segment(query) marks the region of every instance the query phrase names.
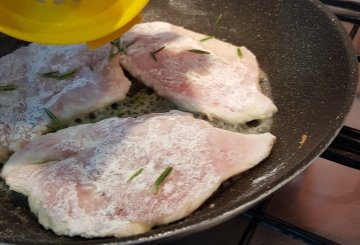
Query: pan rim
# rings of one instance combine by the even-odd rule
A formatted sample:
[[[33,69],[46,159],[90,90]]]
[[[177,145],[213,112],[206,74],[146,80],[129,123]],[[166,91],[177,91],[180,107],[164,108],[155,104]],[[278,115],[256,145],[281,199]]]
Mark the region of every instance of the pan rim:
[[[162,232],[149,236],[145,233],[133,239],[131,237],[117,238],[104,238],[109,239],[108,244],[116,243],[117,244],[137,244],[147,242],[158,241],[171,238],[174,238],[201,231],[217,225],[231,218],[248,209],[274,192],[286,184],[303,171],[329,146],[331,141],[336,137],[340,130],[350,109],[356,93],[356,89],[353,89],[353,93],[347,102],[343,107],[347,107],[347,111],[344,110],[336,124],[337,129],[336,129],[334,134],[334,130],[323,136],[320,144],[309,153],[307,157],[300,162],[297,166],[289,170],[290,174],[271,183],[272,187],[268,190],[260,194],[256,197],[233,209],[215,217],[210,217],[194,224],[191,224],[185,227]],[[353,81],[355,81],[348,85],[356,88],[357,82],[358,67],[356,57],[351,58],[354,51],[347,33],[346,33],[341,24],[337,19],[322,3],[317,0],[309,0],[317,9],[326,14],[329,19],[335,19],[332,22],[340,33],[345,47],[344,54],[349,55],[349,73],[347,79]],[[86,242],[92,244],[101,242],[101,240],[89,240],[87,241],[69,241],[72,243],[76,243],[81,244]]]

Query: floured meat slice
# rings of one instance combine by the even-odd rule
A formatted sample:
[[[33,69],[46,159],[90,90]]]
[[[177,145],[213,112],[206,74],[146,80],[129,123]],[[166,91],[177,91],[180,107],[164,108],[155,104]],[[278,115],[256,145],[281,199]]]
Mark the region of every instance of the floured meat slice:
[[[167,113],[151,114],[137,118],[110,118],[94,124],[87,124],[69,128],[39,137],[32,141],[22,149],[14,153],[4,167],[1,174],[11,189],[27,195],[31,209],[38,217],[41,224],[46,228],[52,229],[56,234],[89,237],[115,236],[120,237],[143,233],[155,225],[168,223],[182,218],[196,209],[214,192],[225,179],[251,168],[268,156],[275,140],[273,134],[246,135],[212,127],[209,123],[199,119],[194,119],[190,114],[177,111],[172,111]],[[163,174],[162,182],[158,179]],[[167,178],[163,173],[168,172]]]
[[[154,89],[159,95],[167,97],[184,109],[205,114],[210,118],[218,118],[231,123],[241,123],[257,119],[269,118],[278,110],[270,99],[261,93],[259,85],[259,68],[254,54],[244,47],[237,47],[214,38],[205,41],[201,41],[205,36],[168,23],[160,22],[138,24],[122,37],[121,44],[127,51],[122,53],[120,61],[122,66],[138,79]]]
[[[27,47],[20,48],[11,54],[0,58],[0,161],[7,156],[10,150],[16,150],[22,141],[30,139],[47,131],[47,126],[51,121],[44,111],[44,108],[48,109],[61,120],[67,120],[73,117],[87,113],[110,103],[123,99],[129,89],[130,82],[124,75],[119,63],[119,57],[109,60],[110,44],[94,51],[89,49],[84,45],[58,46],[47,46],[32,44]]]

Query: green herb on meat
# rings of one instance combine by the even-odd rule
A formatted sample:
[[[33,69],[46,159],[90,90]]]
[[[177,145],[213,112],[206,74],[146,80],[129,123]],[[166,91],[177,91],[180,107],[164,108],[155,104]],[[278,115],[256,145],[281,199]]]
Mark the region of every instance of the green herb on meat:
[[[60,80],[68,79],[69,78],[75,75],[79,70],[78,68],[71,70],[64,73],[60,73],[59,71],[53,71],[40,74],[44,77],[53,78]]]
[[[0,91],[13,91],[18,88],[17,87],[17,86],[13,84],[9,84],[5,85],[0,85]]]
[[[239,58],[243,58],[243,54],[240,48],[237,48],[237,54]]]
[[[157,193],[161,185],[164,181],[169,175],[172,171],[174,169],[171,167],[167,167],[160,175],[155,182],[153,186],[152,191],[154,194],[158,194]]]
[[[199,54],[209,54],[211,53],[203,50],[195,49],[191,49],[187,51]]]
[[[134,40],[128,43],[123,43],[125,44],[121,46],[119,40],[118,40],[110,42],[110,43],[112,46],[112,47],[110,51],[110,58],[111,58],[120,53],[124,53],[122,54],[127,55],[128,49],[130,46],[134,44],[137,40]],[[113,48],[114,46],[117,50],[114,54],[114,52]]]
[[[166,47],[164,46],[160,48],[155,51],[151,52],[150,54],[152,58],[156,61],[158,61],[156,55],[158,53],[164,49]]]
[[[203,42],[204,42],[214,38],[214,36],[208,36],[204,38],[198,41]]]
[[[110,42],[111,45],[109,57],[110,59],[112,58],[120,52],[120,47],[119,40],[114,41]],[[114,54],[114,48],[118,49],[117,50]]]
[[[127,55],[128,48],[136,42],[138,40],[134,40],[131,42],[126,44],[121,48],[121,52],[125,55]]]
[[[51,127],[53,131],[57,131],[61,129],[65,128],[64,124],[49,110],[47,108],[43,108],[48,117],[51,119],[53,126],[54,127]]]
[[[121,50],[120,43],[119,39],[112,41],[109,43],[118,49],[119,52]]]
[[[142,168],[140,168],[140,169],[136,171],[133,175],[131,175],[127,181],[129,183],[130,182],[136,177],[142,173],[144,169]]]

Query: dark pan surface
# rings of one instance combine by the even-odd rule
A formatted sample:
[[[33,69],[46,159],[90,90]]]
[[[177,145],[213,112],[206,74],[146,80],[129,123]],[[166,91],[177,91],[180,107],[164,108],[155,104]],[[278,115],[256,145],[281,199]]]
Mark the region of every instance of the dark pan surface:
[[[26,203],[26,199],[14,194],[9,195],[4,189],[0,187],[0,242],[45,243],[84,243],[90,244],[119,242],[127,244],[151,241],[187,234],[215,225],[245,210],[283,185],[302,170],[325,149],[338,131],[351,104],[354,96],[357,78],[357,64],[347,35],[333,15],[328,12],[318,1],[278,0],[237,0],[226,1],[188,0],[179,1],[171,0],[152,0],[144,12],[145,21],[161,20],[184,26],[192,30],[210,34],[240,46],[245,45],[257,55],[260,65],[270,78],[274,100],[279,109],[274,121],[272,132],[278,139],[270,158],[220,189],[197,211],[188,218],[172,224],[156,228],[142,235],[122,239],[108,238],[88,240],[79,238],[60,237],[42,228],[28,211],[26,206],[18,203]],[[223,15],[216,32],[212,33],[213,26],[219,14]],[[303,134],[307,134],[307,140],[300,149],[299,143]],[[6,46],[11,51],[11,45],[1,43],[1,53]]]

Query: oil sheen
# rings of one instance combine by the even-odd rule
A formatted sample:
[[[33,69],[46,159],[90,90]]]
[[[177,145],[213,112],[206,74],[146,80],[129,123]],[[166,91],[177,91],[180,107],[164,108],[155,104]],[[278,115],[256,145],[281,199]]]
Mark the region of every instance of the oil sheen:
[[[132,86],[126,99],[118,102],[89,114],[79,117],[72,121],[66,124],[70,126],[87,123],[93,123],[111,117],[119,117],[123,118],[128,117],[136,117],[144,114],[166,112],[172,110],[183,110],[165,98],[158,95],[151,89],[146,87],[126,72],[125,73],[132,82]],[[231,124],[217,119],[209,120],[205,115],[198,113],[193,113],[195,117],[208,121],[214,126],[220,128],[232,131],[250,134],[254,134],[268,132],[270,131],[272,123],[272,118],[268,118],[260,120],[256,120],[242,124]],[[272,99],[270,83],[268,78],[265,72],[261,70],[259,79],[260,79],[259,85],[263,93],[271,99]]]

